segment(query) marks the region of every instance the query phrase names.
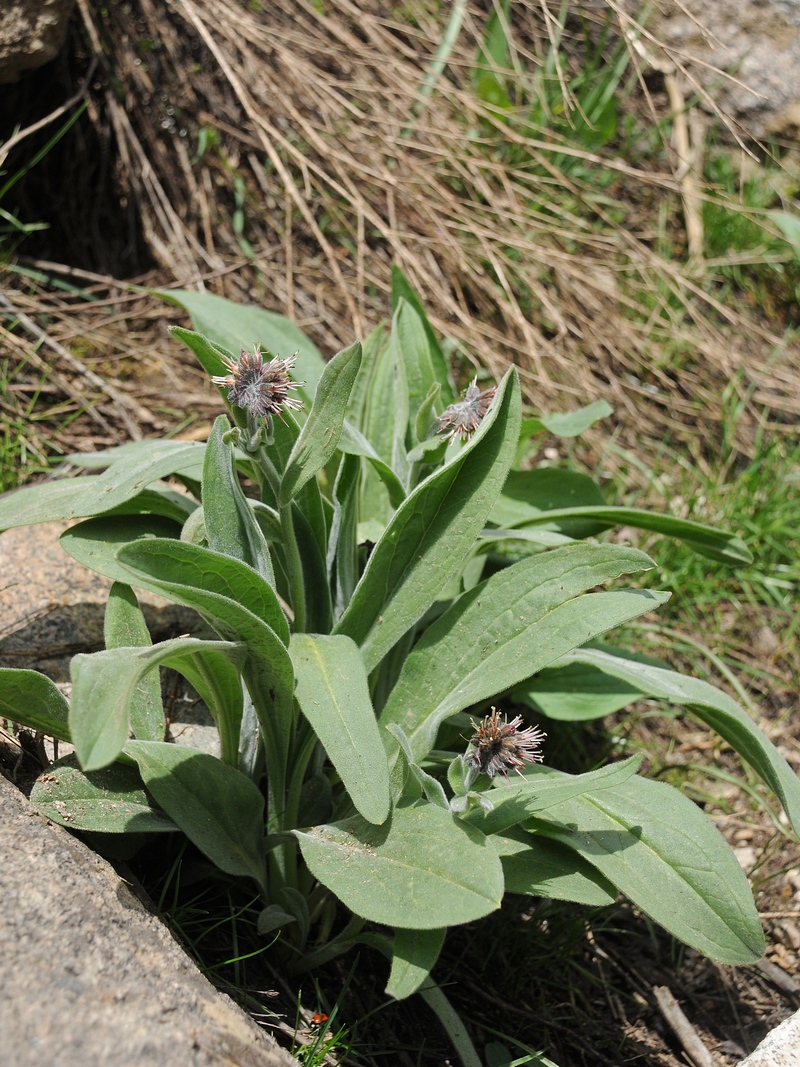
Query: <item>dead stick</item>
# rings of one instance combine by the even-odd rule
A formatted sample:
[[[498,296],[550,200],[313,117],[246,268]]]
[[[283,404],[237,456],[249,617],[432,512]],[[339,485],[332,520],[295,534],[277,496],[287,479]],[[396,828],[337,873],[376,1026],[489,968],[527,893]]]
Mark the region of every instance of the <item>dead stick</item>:
[[[686,1052],[697,1067],[716,1067],[713,1058],[698,1036],[696,1031],[680,1007],[668,987],[664,986],[655,986],[653,990],[660,1012],[675,1034]]]

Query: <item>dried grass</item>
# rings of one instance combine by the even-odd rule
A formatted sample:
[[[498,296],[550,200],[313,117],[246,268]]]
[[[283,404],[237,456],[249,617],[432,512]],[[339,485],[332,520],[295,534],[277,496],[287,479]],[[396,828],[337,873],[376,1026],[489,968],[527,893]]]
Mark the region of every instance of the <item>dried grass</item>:
[[[158,268],[147,282],[201,288],[283,312],[309,332],[327,353],[364,334],[387,313],[390,265],[398,262],[425,299],[436,328],[456,341],[468,359],[498,375],[511,360],[519,367],[528,398],[539,408],[569,408],[603,395],[614,405],[629,446],[640,440],[714,438],[723,387],[738,377],[753,422],[766,419],[780,427],[800,415],[797,379],[800,351],[748,310],[717,303],[691,271],[655,253],[651,235],[605,221],[588,182],[564,177],[553,158],[565,154],[618,173],[620,196],[634,188],[650,199],[669,196],[678,211],[682,175],[636,167],[540,136],[529,138],[511,129],[476,98],[469,76],[490,5],[468,5],[460,36],[430,100],[419,101],[419,85],[441,39],[443,15],[414,7],[415,24],[394,18],[378,0],[275,0],[263,5],[236,0],[139,0],[109,7],[103,18],[87,0],[77,0],[83,29],[106,79],[88,95],[92,121],[113,146],[122,192],[136,204],[146,244]],[[621,34],[640,41],[633,53],[643,88],[641,105],[664,110],[644,76],[645,57],[658,54],[688,87],[694,77],[685,57],[661,53],[658,42],[635,26],[620,4],[609,1]],[[553,15],[542,1],[515,4],[521,60],[535,65],[550,46]],[[121,290],[112,288],[112,313],[61,299],[64,325],[114,349],[112,322],[120,322]],[[502,137],[518,146],[535,167],[504,163],[484,142]],[[202,127],[218,132],[200,159],[193,158]],[[678,349],[685,354],[678,375],[664,354]],[[160,314],[143,296],[132,300],[148,316]],[[533,211],[530,205],[548,194],[551,211]],[[244,230],[238,233],[236,185],[244,214]],[[641,294],[653,302],[649,320],[642,315]]]

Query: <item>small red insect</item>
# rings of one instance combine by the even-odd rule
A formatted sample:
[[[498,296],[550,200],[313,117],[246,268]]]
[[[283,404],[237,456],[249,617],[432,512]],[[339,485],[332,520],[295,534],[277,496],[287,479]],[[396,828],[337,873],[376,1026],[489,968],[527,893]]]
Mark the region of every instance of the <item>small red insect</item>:
[[[318,1026],[328,1021],[329,1016],[324,1013],[315,1013],[312,1017],[311,1021],[313,1025]]]

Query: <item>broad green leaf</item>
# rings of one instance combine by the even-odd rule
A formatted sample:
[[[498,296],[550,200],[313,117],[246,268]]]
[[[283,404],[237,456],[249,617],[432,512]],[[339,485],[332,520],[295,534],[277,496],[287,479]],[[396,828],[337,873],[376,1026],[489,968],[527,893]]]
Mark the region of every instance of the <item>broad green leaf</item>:
[[[395,265],[392,269],[391,278],[391,290],[392,312],[396,312],[402,299],[415,311],[421,322],[428,341],[430,355],[435,372],[436,379],[441,387],[441,398],[443,407],[451,403],[455,396],[450,376],[448,363],[436,334],[428,319],[423,303],[400,268]]]
[[[422,482],[397,511],[374,549],[348,608],[335,628],[360,644],[367,669],[371,671],[402,635],[424,614],[449,579],[455,575],[485,521],[505,479],[516,445],[519,423],[519,388],[516,373],[512,368],[501,382],[491,408],[477,432],[457,458]]]
[[[230,424],[224,415],[220,415],[215,421],[205,452],[202,486],[203,519],[209,548],[220,553],[243,562],[253,569],[274,588],[275,580],[267,542],[240,484],[234,465],[233,447],[226,435],[230,430]]]
[[[149,647],[116,648],[89,654],[77,654],[71,662],[72,698],[69,715],[69,727],[76,753],[83,769],[89,771],[101,769],[114,761],[120,754],[128,738],[130,705],[140,683],[147,673],[163,663],[182,673],[194,654],[216,650],[230,657],[237,666],[242,662],[244,651],[242,646],[226,642],[212,642],[189,638],[179,638]]]
[[[591,906],[601,906],[611,904],[616,900],[617,894],[615,887],[575,851],[540,834],[531,834],[516,829],[505,836],[493,835],[492,842],[501,858],[504,874],[506,891],[516,893],[570,901]]]
[[[333,624],[333,605],[328,575],[325,547],[317,537],[304,509],[299,506],[299,499],[292,502],[292,518],[295,536],[297,540],[303,578],[303,589],[305,604],[305,630],[310,632],[329,633]],[[318,493],[316,480],[307,483],[306,489],[312,488]]]
[[[406,300],[401,297],[393,316],[390,344],[396,347],[398,356],[404,367],[409,399],[409,420],[412,427],[416,427],[416,417],[432,386],[438,384],[434,364],[434,357],[420,316]],[[443,411],[443,405],[439,401],[439,408]]]
[[[395,932],[391,969],[385,993],[400,1001],[416,992],[427,977],[437,960],[446,936],[446,928],[421,930],[398,928]]]
[[[118,552],[118,561],[128,574],[128,581],[195,608],[223,638],[244,642],[248,652],[241,672],[257,712],[268,759],[271,786],[279,796],[285,784],[286,763],[294,720],[293,688],[294,674],[288,651],[288,625],[271,587],[245,564],[197,546],[175,541],[151,541],[143,540],[122,547]]]
[[[240,305],[210,293],[180,290],[167,290],[154,293],[168,302],[183,307],[190,315],[195,328],[199,333],[238,357],[242,350],[250,352],[256,343],[260,343],[272,354],[285,358],[297,352],[297,378],[305,383],[305,396],[312,398],[325,364],[320,352],[307,336],[293,323],[283,316],[249,305]]]
[[[753,562],[745,543],[730,533],[696,522],[633,508],[607,506],[594,482],[587,476],[567,471],[546,468],[532,471],[511,471],[499,500],[490,517],[491,522],[504,528],[523,526],[544,525],[573,537],[585,537],[618,525],[644,529],[681,540],[700,555],[731,565]]]
[[[360,432],[363,430],[365,413],[371,388],[375,368],[388,341],[385,323],[381,323],[362,341],[362,358],[359,370],[349,399],[346,420]]]
[[[135,646],[151,647],[152,640],[136,596],[130,586],[115,581],[109,592],[104,621],[104,636],[107,649]],[[162,741],[165,735],[166,723],[161,695],[159,671],[151,671],[143,677],[132,696],[129,708],[129,720],[135,736],[142,740]]]
[[[81,771],[74,756],[68,756],[40,777],[35,784],[31,796],[32,805],[51,820],[72,830],[111,833],[155,832],[174,831],[179,829],[166,814],[157,807],[144,789],[140,775],[135,768],[116,763],[104,769],[88,773]]]
[[[426,630],[406,661],[381,717],[381,723],[398,722],[409,738],[417,760],[432,749],[439,726],[447,717],[477,702],[497,696],[593,637],[663,603],[669,595],[633,590],[592,593],[584,592],[621,575],[651,568],[653,562],[642,552],[620,546],[573,544],[531,557],[504,569],[466,593]]]
[[[89,519],[66,530],[59,539],[59,543],[69,555],[88,568],[113,580],[126,584],[133,584],[131,572],[119,563],[116,557],[117,552],[122,545],[144,540],[163,539],[179,539],[182,529],[171,521],[160,516],[146,515],[106,516]]]
[[[363,416],[363,434],[382,461],[390,467],[404,485],[406,476],[406,436],[409,418],[408,390],[404,367],[396,345],[390,343],[379,353],[374,366],[372,378]],[[391,512],[386,499],[387,491],[372,471],[366,470],[362,488],[361,519],[373,518],[385,522]]]
[[[372,825],[359,816],[306,831],[295,830],[304,859],[313,875],[358,916],[386,925],[422,929],[435,929],[472,921],[499,908],[503,891],[501,862],[488,839],[438,807],[424,803],[416,807],[395,808],[390,820],[381,826]]]
[[[355,342],[352,346],[340,352],[327,364],[318,384],[312,408],[289,457],[280,486],[280,504],[285,505],[295,497],[302,486],[325,466],[338,446],[348,401],[361,360],[362,350],[359,342]]]
[[[357,646],[348,637],[294,634],[289,646],[296,678],[295,696],[303,713],[313,728],[340,777],[356,809],[370,823],[384,824],[390,812],[389,767],[370,698],[367,674]]]
[[[220,759],[236,768],[239,763],[239,746],[244,707],[244,697],[241,674],[241,668],[236,659],[215,648],[212,642],[204,642],[205,647],[198,649],[192,657],[183,660],[180,667],[181,672],[195,689],[213,717],[220,738]]]
[[[769,213],[770,217],[778,226],[787,242],[793,247],[796,256],[800,261],[800,214],[786,212],[774,211]]]
[[[397,476],[390,466],[381,459],[364,436],[353,426],[345,420],[339,443],[339,450],[347,454],[366,457],[387,490],[391,507],[398,508],[406,497],[405,489]]]
[[[634,776],[622,785],[578,798],[547,810],[548,823],[533,823],[538,829],[576,851],[632,900],[642,911],[683,942],[720,963],[742,965],[756,962],[764,952],[765,942],[747,879],[730,848],[703,812],[677,790],[669,786]],[[549,822],[557,819],[561,827]]]
[[[242,609],[255,616],[277,634],[286,646],[289,639],[288,623],[273,588],[246,563],[204,547],[170,539],[146,539],[118,549],[118,560],[121,565],[135,570],[138,584],[195,608],[202,613],[223,619],[223,615],[214,615],[217,609],[226,611]],[[221,608],[220,598],[233,603],[234,609]]]
[[[549,518],[542,513],[578,506],[605,506],[605,500],[595,481],[587,475],[577,472],[547,467],[526,471],[511,470],[489,518],[490,523],[506,529],[536,521],[550,522]],[[601,528],[595,523],[581,523],[560,531],[574,537],[590,536]]]
[[[205,445],[191,442],[159,441],[144,455],[138,453],[116,461],[100,475],[44,483],[16,490],[0,498],[0,530],[52,521],[65,521],[104,513],[133,498],[150,484],[175,472],[195,468],[205,449]]]
[[[69,708],[68,701],[52,681],[44,675],[34,670],[11,668],[0,668],[0,717],[9,719],[21,725],[66,742],[71,742],[68,720]]]
[[[335,591],[333,607],[335,618],[339,618],[348,605],[358,580],[357,537],[358,498],[361,469],[360,460],[355,456],[344,454],[341,459],[333,490],[334,514],[329,538],[326,562],[329,582],[334,582]]]
[[[537,432],[546,431],[558,437],[569,438],[578,436],[597,422],[613,413],[611,406],[604,400],[600,400],[570,412],[544,414],[537,417],[527,417],[522,419],[520,438],[521,443]]]
[[[729,696],[709,683],[645,662],[638,662],[626,656],[595,648],[576,649],[561,661],[564,667],[575,666],[588,667],[641,691],[643,695],[658,698],[682,705],[713,729],[732,746],[741,757],[747,761],[779,798],[794,829],[800,833],[800,779],[776,748],[742,708]]]
[[[207,754],[168,743],[131,741],[124,750],[137,764],[146,788],[170,817],[199,849],[221,869],[231,875],[252,876],[262,889],[266,888],[263,797],[252,781],[240,772]]]
[[[566,775],[551,779],[545,769],[532,767],[525,771],[522,782],[517,775],[513,781],[496,778],[493,783],[494,787],[488,796],[493,805],[493,810],[487,811],[482,808],[473,809],[464,817],[485,834],[500,834],[529,817],[576,797],[622,784],[635,774],[641,763],[641,756],[634,756],[624,761],[607,765],[596,770],[578,775]]]

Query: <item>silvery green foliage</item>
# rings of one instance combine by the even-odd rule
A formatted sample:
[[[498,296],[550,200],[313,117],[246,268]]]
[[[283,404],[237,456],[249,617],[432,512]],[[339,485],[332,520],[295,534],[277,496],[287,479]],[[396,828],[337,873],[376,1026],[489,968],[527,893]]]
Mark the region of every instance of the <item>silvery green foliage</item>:
[[[556,718],[591,719],[646,695],[677,703],[718,731],[776,793],[794,827],[800,827],[800,785],[776,749],[735,701],[716,689],[595,639],[659,605],[669,594],[633,589],[627,578],[654,565],[637,549],[586,539],[619,524],[679,537],[692,549],[734,565],[749,560],[746,547],[729,533],[673,517],[608,506],[589,477],[566,471],[515,469],[521,445],[541,430],[571,436],[609,412],[601,403],[566,416],[523,417],[515,369],[495,385],[457,398],[439,342],[406,278],[395,272],[392,323],[324,363],[317,350],[284,319],[202,294],[170,294],[189,308],[201,332],[173,329],[220,387],[221,414],[206,444],[151,440],[71,459],[90,474],[19,490],[0,500],[0,527],[71,519],[61,544],[69,554],[112,580],[104,651],[74,657],[71,704],[37,672],[10,669],[0,674],[0,714],[76,746],[36,786],[32,800],[46,815],[75,829],[184,834],[224,872],[255,881],[264,899],[263,931],[293,944],[303,969],[367,939],[392,957],[389,993],[404,998],[424,983],[450,926],[475,920],[499,908],[504,891],[602,905],[621,892],[677,937],[725,964],[754,962],[764,945],[748,882],[724,841],[700,809],[671,787],[639,777],[636,757],[571,776],[539,764],[541,735],[516,719],[479,719],[506,697]],[[157,666],[174,666],[199,691],[220,730],[220,759],[167,742]],[[151,643],[133,589],[152,591],[197,610],[215,636]],[[315,920],[325,893],[353,914],[343,933],[321,946]]]

